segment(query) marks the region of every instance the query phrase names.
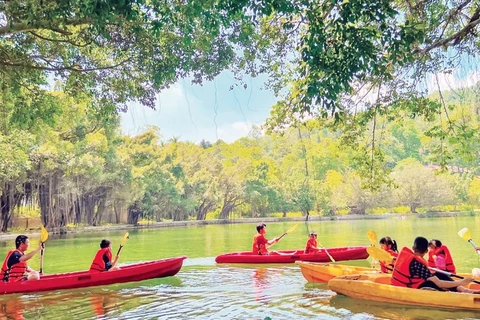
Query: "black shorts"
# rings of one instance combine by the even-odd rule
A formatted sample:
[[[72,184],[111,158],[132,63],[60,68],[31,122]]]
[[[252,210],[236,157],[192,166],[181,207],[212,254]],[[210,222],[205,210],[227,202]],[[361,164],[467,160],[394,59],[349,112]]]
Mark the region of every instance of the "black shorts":
[[[418,289],[425,288],[431,288],[435,289],[439,291],[446,291],[457,292],[457,288],[456,287],[448,289],[443,289],[437,286],[434,282],[427,280],[418,287]],[[448,281],[454,281],[452,278],[445,274],[436,272],[434,275],[435,276],[441,280]]]

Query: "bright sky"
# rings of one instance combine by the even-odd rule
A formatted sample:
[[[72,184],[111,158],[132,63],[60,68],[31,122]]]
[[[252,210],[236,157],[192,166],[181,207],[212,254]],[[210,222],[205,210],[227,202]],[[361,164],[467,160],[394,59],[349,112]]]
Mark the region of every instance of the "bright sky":
[[[173,86],[159,94],[156,104],[156,110],[136,104],[131,105],[128,112],[121,115],[121,126],[124,134],[133,136],[144,131],[147,126],[152,125],[159,126],[163,141],[176,137],[183,141],[199,142],[203,139],[212,143],[219,139],[229,143],[248,135],[252,125],[261,125],[269,115],[271,106],[276,102],[273,92],[264,89],[265,77],[253,78],[246,78],[247,89],[237,85],[232,91],[230,87],[236,82],[230,73],[224,72],[213,81],[200,85],[191,85],[190,80],[181,80]]]

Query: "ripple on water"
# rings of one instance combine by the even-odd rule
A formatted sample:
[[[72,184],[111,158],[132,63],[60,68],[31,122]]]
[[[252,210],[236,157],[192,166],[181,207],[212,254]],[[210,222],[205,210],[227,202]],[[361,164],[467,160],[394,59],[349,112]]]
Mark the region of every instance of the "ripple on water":
[[[461,318],[477,319],[479,314],[467,312],[457,312],[433,310],[357,300],[342,296],[337,296],[323,284],[307,284],[297,266],[256,266],[244,267],[224,265],[218,266],[196,265],[184,267],[175,277],[149,280],[137,283],[129,283],[96,288],[47,293],[35,295],[11,296],[0,299],[0,319],[97,319],[258,319],[262,320],[266,317],[273,319],[436,319]]]

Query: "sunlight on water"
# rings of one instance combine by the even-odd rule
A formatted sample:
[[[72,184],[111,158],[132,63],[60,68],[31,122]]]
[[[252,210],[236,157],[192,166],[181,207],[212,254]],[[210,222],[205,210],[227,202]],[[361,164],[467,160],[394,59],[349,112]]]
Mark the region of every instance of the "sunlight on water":
[[[439,310],[392,305],[358,300],[336,295],[323,284],[308,284],[301,274],[299,267],[295,265],[217,265],[214,260],[215,256],[227,252],[249,250],[255,225],[237,224],[181,228],[130,231],[131,236],[122,252],[120,260],[121,264],[184,255],[188,256],[181,271],[173,277],[100,287],[25,295],[13,295],[0,297],[0,319],[260,319],[357,319],[479,319],[480,315],[475,312]],[[370,228],[376,230],[379,236],[390,235],[399,242],[399,246],[411,246],[414,237],[421,234],[429,238],[439,238],[450,247],[460,272],[466,272],[479,265],[478,257],[468,243],[456,234],[462,227],[468,226],[480,244],[480,226],[476,217],[467,218],[349,221],[312,222],[308,226],[300,224],[299,228],[276,244],[276,250],[303,248],[309,229],[319,232],[319,241],[328,247],[369,244],[366,233]],[[124,232],[118,231],[104,234],[76,234],[59,237],[52,235],[46,246],[44,270],[49,273],[64,272],[88,268],[102,238],[110,238],[116,248]],[[269,224],[267,237],[273,238],[292,226],[291,222]],[[1,243],[0,254],[4,255],[14,242],[10,240]],[[29,264],[38,270],[39,259],[37,255]],[[368,266],[369,262],[365,260],[351,263],[357,265]],[[38,239],[31,238],[32,248],[38,245]]]

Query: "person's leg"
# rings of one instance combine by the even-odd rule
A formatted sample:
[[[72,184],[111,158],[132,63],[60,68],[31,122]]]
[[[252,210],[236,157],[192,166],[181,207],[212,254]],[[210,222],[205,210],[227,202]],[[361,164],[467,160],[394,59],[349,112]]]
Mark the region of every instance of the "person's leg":
[[[38,280],[40,279],[40,275],[39,272],[35,271],[32,271],[27,274],[27,280]]]
[[[441,280],[448,281],[455,281],[451,277],[443,273],[437,272],[434,275]],[[456,289],[459,287],[455,287],[455,288],[446,289],[447,291],[458,292],[460,292]]]
[[[419,289],[431,289],[441,291],[446,291],[436,285],[434,282],[430,281],[425,281],[425,282],[421,284],[418,288]]]

